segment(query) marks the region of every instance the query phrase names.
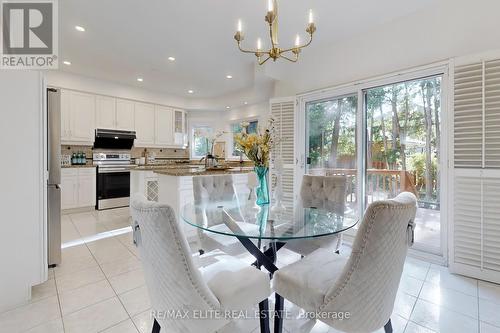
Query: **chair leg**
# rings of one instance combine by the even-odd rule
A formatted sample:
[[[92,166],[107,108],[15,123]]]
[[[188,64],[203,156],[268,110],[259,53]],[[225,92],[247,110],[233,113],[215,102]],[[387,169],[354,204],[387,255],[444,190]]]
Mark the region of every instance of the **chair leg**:
[[[206,252],[202,249],[197,250],[199,251],[199,254],[200,256],[204,254]]]
[[[284,308],[284,298],[277,293],[275,295],[275,311],[274,332],[277,333],[281,333],[283,332],[283,328]]]
[[[154,319],[153,330],[152,328],[152,333],[160,333],[160,330],[161,328],[159,324],[156,319]]]
[[[268,299],[266,299],[259,303],[259,311],[260,331],[262,333],[270,333],[269,318],[269,304]]]
[[[389,320],[385,325],[384,327],[385,333],[392,333],[393,331],[391,320],[390,318]]]

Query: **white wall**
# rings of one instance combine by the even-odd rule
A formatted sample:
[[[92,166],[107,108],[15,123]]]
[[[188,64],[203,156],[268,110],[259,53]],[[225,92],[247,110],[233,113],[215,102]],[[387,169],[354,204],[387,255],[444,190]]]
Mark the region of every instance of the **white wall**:
[[[1,219],[0,262],[2,266],[0,282],[0,312],[30,299],[32,286],[46,280],[46,251],[44,242],[46,236],[44,218],[45,214],[44,193],[43,106],[42,97],[43,87],[40,73],[18,70],[0,70],[0,113],[2,117],[0,124],[0,135],[4,160],[0,164],[1,177],[0,203]]]
[[[405,17],[367,31],[362,35],[346,40],[333,42],[326,48],[312,52],[304,50],[298,63],[292,64],[281,62],[267,66],[266,71],[270,76],[282,81],[277,83],[274,96],[284,96],[338,85],[444,60],[451,58],[500,48],[499,27],[500,0],[442,0],[435,1],[435,5]],[[321,33],[321,25],[318,21],[318,33]]]

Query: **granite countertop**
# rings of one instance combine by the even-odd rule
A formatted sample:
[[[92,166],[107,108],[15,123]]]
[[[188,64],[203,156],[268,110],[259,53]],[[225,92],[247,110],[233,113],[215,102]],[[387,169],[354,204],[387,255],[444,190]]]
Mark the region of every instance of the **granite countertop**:
[[[61,167],[62,169],[67,168],[94,168],[97,166],[90,163],[88,163],[84,165],[62,165]]]
[[[181,177],[188,176],[211,175],[234,174],[239,174],[248,173],[253,171],[253,167],[236,167],[224,170],[206,170],[202,166],[197,168],[176,168],[155,170],[155,174],[156,173],[160,175],[177,176]]]
[[[180,169],[197,169],[201,166],[197,165],[192,165],[166,164],[168,165],[162,164],[158,164],[160,165],[142,165],[134,167],[132,170],[139,171],[154,171],[161,170]]]

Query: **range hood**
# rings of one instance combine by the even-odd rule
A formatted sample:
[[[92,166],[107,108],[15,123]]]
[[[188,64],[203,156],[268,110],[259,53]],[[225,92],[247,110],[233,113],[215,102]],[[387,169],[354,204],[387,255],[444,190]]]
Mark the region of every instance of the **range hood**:
[[[136,131],[107,130],[109,129],[96,129],[95,134],[94,148],[99,149],[125,149],[129,150],[133,147],[134,141],[136,138]]]

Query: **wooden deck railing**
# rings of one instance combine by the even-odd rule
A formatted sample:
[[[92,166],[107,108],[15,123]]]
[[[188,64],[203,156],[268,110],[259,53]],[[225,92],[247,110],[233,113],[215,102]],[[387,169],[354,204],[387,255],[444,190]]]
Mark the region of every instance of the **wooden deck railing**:
[[[417,190],[414,181],[414,175],[408,171],[381,169],[367,169],[366,192],[366,196],[369,203],[376,200],[383,199],[387,197],[391,198],[404,191],[410,192],[417,195]],[[317,168],[308,170],[311,175],[343,175],[348,178],[347,195],[348,202],[354,202],[356,193],[356,183],[355,178],[357,174],[357,169],[351,169]]]

